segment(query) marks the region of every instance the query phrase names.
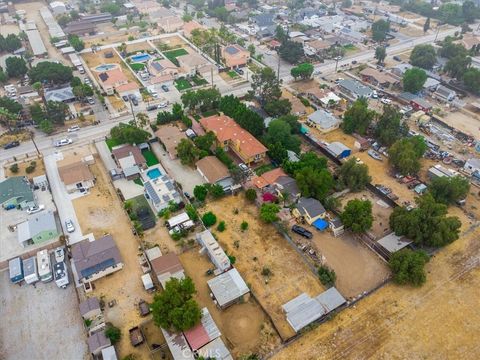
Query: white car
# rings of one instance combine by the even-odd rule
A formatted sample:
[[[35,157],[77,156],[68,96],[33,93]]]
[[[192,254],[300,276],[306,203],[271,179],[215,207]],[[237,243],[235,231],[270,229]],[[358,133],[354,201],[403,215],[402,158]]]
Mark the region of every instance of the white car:
[[[387,98],[382,98],[381,101],[383,104],[391,104],[392,102],[392,100]]]
[[[90,105],[94,105],[95,103],[95,101],[93,97],[87,97],[87,100]]]
[[[66,138],[64,139],[58,140],[55,144],[56,147],[61,147],[67,145],[74,143],[73,142],[71,138]]]
[[[168,107],[168,104],[164,102],[163,102],[159,104],[158,103],[158,107],[159,109]]]
[[[28,208],[27,211],[28,214],[34,214],[44,210],[45,208],[45,206],[43,205],[39,205],[37,206],[33,206]]]
[[[70,127],[66,130],[69,132],[74,132],[80,130],[80,127],[78,125],[74,125]]]
[[[56,263],[58,263],[63,262],[65,258],[65,254],[64,249],[63,247],[59,247],[54,250],[54,254]]]
[[[245,172],[248,172],[249,171],[249,167],[245,164],[243,163],[241,163],[238,165],[241,170]]]
[[[377,99],[378,98],[378,94],[376,90],[373,90],[372,96],[370,96],[374,99]]]
[[[68,233],[71,233],[75,231],[75,227],[72,220],[71,219],[67,219],[65,222],[66,229]]]

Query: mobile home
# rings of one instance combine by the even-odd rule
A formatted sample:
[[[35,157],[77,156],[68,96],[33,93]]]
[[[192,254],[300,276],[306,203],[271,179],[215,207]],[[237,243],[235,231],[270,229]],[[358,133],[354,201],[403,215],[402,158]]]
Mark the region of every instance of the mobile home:
[[[37,255],[38,271],[40,279],[43,282],[48,282],[53,280],[53,276],[52,272],[50,256],[48,253],[48,250],[42,250],[37,253]]]
[[[38,281],[39,281],[36,258],[35,256],[34,256],[24,260],[23,261],[24,279],[27,284],[32,284]]]
[[[53,267],[54,271],[55,283],[59,288],[63,288],[65,289],[69,283],[69,281],[67,269],[65,262],[56,262]]]
[[[10,278],[11,282],[15,284],[21,282],[24,278],[23,270],[22,261],[19,257],[16,257],[16,258],[9,260],[9,270]]]

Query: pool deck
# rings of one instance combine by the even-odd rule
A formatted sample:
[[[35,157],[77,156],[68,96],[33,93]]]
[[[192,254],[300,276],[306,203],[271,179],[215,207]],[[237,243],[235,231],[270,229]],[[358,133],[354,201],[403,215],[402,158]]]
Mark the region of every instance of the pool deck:
[[[167,174],[167,173],[160,164],[153,165],[155,166],[150,167],[141,174],[143,182],[144,181],[148,181],[153,180],[148,175],[149,172],[153,170],[158,169],[159,170],[161,174],[160,176]]]

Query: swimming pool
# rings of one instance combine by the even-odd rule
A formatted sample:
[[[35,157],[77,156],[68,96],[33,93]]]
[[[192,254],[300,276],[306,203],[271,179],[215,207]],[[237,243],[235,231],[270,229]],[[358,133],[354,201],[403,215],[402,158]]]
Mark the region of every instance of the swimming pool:
[[[158,178],[162,175],[159,169],[157,168],[155,168],[148,171],[147,172],[147,176],[151,179],[153,180]]]
[[[95,71],[101,72],[103,71],[107,71],[117,67],[117,64],[104,64],[97,66],[95,69]]]
[[[140,53],[142,54],[139,54],[131,56],[132,63],[133,62],[144,62],[148,61],[151,57],[150,55],[145,53]]]

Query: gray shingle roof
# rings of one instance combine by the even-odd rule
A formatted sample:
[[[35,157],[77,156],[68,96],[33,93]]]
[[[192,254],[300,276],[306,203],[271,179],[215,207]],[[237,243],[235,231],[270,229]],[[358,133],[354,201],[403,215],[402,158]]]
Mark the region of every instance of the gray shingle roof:
[[[321,203],[317,200],[313,198],[307,198],[301,197],[298,202],[297,204],[297,208],[302,215],[305,215],[307,212],[309,216],[313,218],[324,213],[325,213],[325,209]]]
[[[32,202],[34,199],[33,192],[28,181],[26,177],[22,176],[13,176],[15,177],[10,177],[0,183],[0,205],[11,199],[16,198],[18,202]]]
[[[316,111],[308,116],[308,120],[324,129],[328,129],[336,125],[340,122],[336,117],[329,113],[321,109]]]

